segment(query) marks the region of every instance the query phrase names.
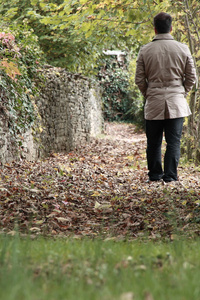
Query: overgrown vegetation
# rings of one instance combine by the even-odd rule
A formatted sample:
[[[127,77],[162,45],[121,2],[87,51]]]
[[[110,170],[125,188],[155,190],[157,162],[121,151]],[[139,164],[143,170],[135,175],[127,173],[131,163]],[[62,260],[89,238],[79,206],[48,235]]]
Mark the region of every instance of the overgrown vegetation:
[[[1,25],[0,42],[1,53],[0,72],[1,77],[0,81],[1,93],[0,95],[1,99],[1,110],[7,118],[10,132],[16,139],[20,139],[20,135],[25,132],[32,126],[37,115],[37,109],[34,100],[38,92],[38,84],[36,84],[36,80],[40,77],[38,74],[38,70],[42,61],[43,55],[38,44],[37,37],[33,34],[32,30],[19,26],[9,26]]]

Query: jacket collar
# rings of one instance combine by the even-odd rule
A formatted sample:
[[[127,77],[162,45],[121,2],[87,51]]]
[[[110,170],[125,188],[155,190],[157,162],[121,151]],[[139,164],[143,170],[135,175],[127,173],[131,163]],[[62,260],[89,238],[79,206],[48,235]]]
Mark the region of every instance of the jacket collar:
[[[153,41],[160,40],[174,40],[174,39],[170,33],[161,33],[163,34],[158,34],[154,37]]]

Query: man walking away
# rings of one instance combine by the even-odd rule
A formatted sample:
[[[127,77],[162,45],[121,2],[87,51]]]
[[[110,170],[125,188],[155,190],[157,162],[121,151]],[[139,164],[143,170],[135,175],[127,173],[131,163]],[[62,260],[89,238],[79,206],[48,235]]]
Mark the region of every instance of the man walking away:
[[[172,30],[172,17],[166,13],[162,12],[154,17],[154,22],[155,36],[153,41],[141,47],[138,57],[136,70],[135,81],[146,100],[144,109],[147,141],[147,158],[149,181],[157,181],[163,179],[165,182],[178,181],[177,169],[180,156],[180,142],[184,118],[190,115],[191,112],[186,100],[186,96],[194,84],[196,79],[196,74],[193,59],[187,45],[174,40],[170,33]],[[161,155],[161,149],[163,134],[165,134],[166,146],[166,150],[164,158],[164,170],[162,166]]]

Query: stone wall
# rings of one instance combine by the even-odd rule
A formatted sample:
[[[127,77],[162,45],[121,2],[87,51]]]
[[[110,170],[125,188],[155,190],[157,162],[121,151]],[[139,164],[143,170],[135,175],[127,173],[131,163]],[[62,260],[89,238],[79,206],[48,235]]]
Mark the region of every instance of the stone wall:
[[[45,79],[45,83],[37,100],[37,104],[41,120],[37,125],[40,129],[38,135],[33,137],[31,130],[24,135],[22,151],[20,155],[29,160],[34,160],[42,156],[46,156],[53,152],[68,152],[88,142],[92,136],[102,133],[103,123],[103,119],[101,107],[101,99],[99,87],[89,79],[78,74],[73,74],[68,72],[64,69],[47,66],[43,71]],[[12,146],[11,139],[5,117],[0,112],[0,125],[2,126],[0,132],[0,159],[2,163],[15,159],[19,156],[19,150],[16,145]]]
[[[17,151],[14,139],[12,137],[9,132],[9,124],[8,126],[9,115],[8,115],[3,107],[1,107],[0,110],[0,163],[4,163],[13,159],[13,157],[17,155]]]

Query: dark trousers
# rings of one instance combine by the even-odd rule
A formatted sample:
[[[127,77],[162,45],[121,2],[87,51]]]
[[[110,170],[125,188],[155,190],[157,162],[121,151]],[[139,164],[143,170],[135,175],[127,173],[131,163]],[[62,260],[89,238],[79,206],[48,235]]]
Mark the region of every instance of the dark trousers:
[[[184,118],[175,118],[177,119],[154,120],[146,120],[147,151],[146,149],[147,157],[147,161],[149,173],[149,179],[153,181],[163,178],[164,181],[175,181],[178,179],[177,174],[177,169],[179,161],[180,155],[180,141],[182,133],[183,123]],[[161,146],[162,145],[163,133],[165,134],[166,145],[166,149],[164,159],[164,172],[162,167]]]

